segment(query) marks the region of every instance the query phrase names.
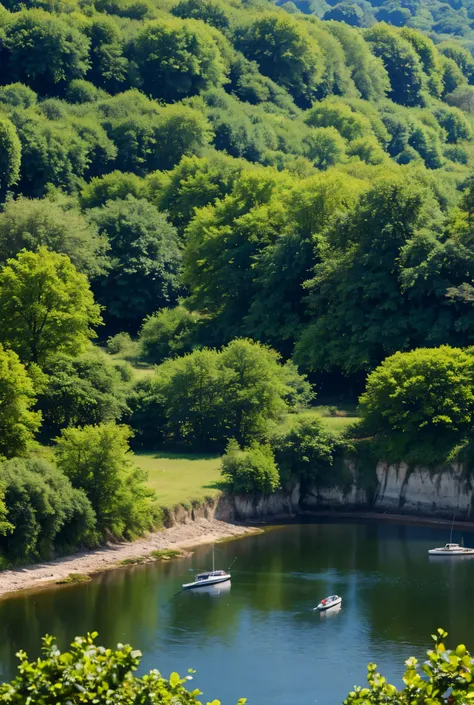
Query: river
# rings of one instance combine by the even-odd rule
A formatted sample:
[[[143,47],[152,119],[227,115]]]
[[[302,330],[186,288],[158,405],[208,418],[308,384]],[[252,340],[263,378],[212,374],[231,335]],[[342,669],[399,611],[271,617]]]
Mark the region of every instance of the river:
[[[399,685],[407,656],[423,657],[430,644],[430,634],[440,625],[450,633],[449,643],[464,642],[474,650],[474,559],[428,558],[427,549],[447,542],[447,530],[385,523],[364,522],[339,524],[330,522],[293,524],[219,545],[215,556],[220,567],[228,567],[233,560],[231,588],[217,593],[194,591],[174,595],[192,575],[191,570],[207,569],[211,560],[211,547],[199,547],[191,557],[163,564],[150,564],[106,573],[87,583],[14,596],[0,601],[0,680],[10,679],[15,670],[15,652],[21,648],[36,657],[42,634],[55,633],[62,648],[78,634],[98,630],[100,642],[108,646],[127,641],[143,651],[142,671],[157,667],[165,676],[174,670],[185,676],[188,668],[196,669],[194,685],[204,690],[204,702],[218,697],[224,705],[234,705],[239,697],[247,697],[249,705],[338,705],[355,684],[365,684],[366,664],[373,660],[390,680]],[[336,592],[344,598],[341,611],[325,617],[312,610],[322,596]],[[464,534],[465,545],[474,545],[474,534]],[[452,540],[461,541],[461,534],[455,532]]]

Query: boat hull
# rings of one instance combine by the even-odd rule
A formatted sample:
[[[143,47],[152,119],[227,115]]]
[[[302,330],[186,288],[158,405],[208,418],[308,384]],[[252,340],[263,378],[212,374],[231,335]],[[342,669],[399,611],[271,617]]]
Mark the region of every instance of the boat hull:
[[[194,583],[183,584],[182,588],[185,590],[197,589],[218,584],[223,582],[230,581],[232,575],[228,574],[220,576],[215,576],[208,579],[192,582]]]
[[[450,550],[436,549],[432,549],[428,551],[429,555],[434,556],[442,556],[459,557],[474,556],[474,549],[454,550],[448,551]]]
[[[340,606],[342,602],[342,598],[338,598],[338,599],[329,603],[323,604],[322,602],[317,605],[316,610],[321,611],[321,612],[329,610],[335,607]]]

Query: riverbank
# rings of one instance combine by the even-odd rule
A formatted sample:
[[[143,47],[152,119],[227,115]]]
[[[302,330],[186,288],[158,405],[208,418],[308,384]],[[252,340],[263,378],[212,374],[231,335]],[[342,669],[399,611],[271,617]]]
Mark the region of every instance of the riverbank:
[[[131,543],[126,542],[108,545],[95,550],[79,553],[49,561],[0,572],[0,597],[16,592],[57,584],[68,579],[71,574],[91,575],[108,570],[117,569],[128,562],[132,563],[138,559],[150,557],[153,551],[169,549],[187,549],[225,539],[234,538],[261,531],[253,526],[244,526],[214,519],[197,518],[193,521],[177,524]]]

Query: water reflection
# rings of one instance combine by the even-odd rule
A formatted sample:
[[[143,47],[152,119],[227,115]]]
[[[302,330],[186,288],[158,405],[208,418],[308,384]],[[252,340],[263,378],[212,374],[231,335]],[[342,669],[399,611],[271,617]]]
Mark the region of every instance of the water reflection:
[[[294,525],[221,545],[223,566],[236,559],[232,569],[232,582],[180,593],[191,572],[209,565],[211,549],[203,546],[185,560],[142,566],[105,574],[88,583],[11,598],[0,602],[0,678],[7,679],[15,669],[15,652],[22,647],[36,657],[42,634],[55,633],[62,648],[81,632],[98,630],[101,643],[110,646],[126,640],[144,652],[143,669],[158,667],[164,673],[197,668],[196,686],[204,690],[208,701],[218,696],[225,705],[234,704],[239,696],[248,696],[250,705],[311,705],[336,705],[356,683],[364,683],[366,664],[374,660],[391,680],[400,679],[408,655],[422,657],[432,631],[441,625],[449,631],[453,641],[471,643],[474,625],[474,610],[471,597],[474,584],[474,561],[428,559],[428,548],[446,543],[446,532],[413,526],[366,523],[354,524],[327,523]],[[335,593],[343,596],[343,606],[320,614],[313,611],[322,596]],[[474,545],[473,535],[464,534],[464,545]],[[344,654],[345,669],[340,669],[341,648]]]

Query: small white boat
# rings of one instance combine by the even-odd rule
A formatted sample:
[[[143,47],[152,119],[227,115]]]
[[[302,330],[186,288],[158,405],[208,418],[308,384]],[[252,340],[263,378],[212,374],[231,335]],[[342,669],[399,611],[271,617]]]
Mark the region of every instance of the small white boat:
[[[447,543],[444,547],[440,547],[428,550],[429,555],[442,556],[474,556],[474,549],[470,548],[466,548],[458,544],[452,543]]]
[[[452,543],[453,531],[455,516],[454,514],[451,525],[450,540],[444,547],[440,547],[428,550],[429,555],[434,556],[450,556],[454,557],[459,556],[474,556],[474,549],[465,547],[455,543]]]
[[[223,570],[215,570],[215,550],[213,545],[213,566],[212,571],[201,573],[195,576],[194,582],[183,584],[182,586],[183,590],[196,588],[200,588],[230,581],[231,577],[230,572]]]
[[[341,605],[342,601],[341,597],[337,595],[333,595],[323,599],[318,605],[315,609],[320,611],[324,611]]]

